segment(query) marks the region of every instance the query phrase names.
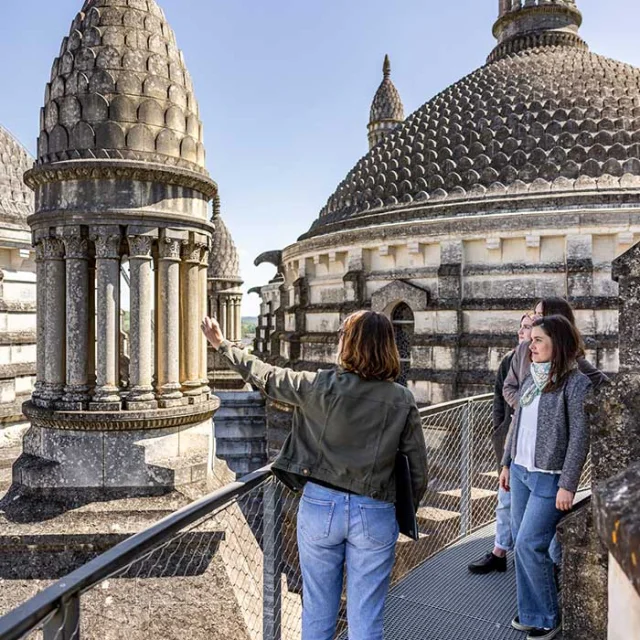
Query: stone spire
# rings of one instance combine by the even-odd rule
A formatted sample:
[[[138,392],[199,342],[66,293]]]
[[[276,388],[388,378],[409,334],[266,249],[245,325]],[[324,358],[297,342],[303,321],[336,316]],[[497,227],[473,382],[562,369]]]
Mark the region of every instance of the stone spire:
[[[404,121],[404,108],[399,93],[390,78],[391,68],[389,56],[385,55],[383,66],[383,80],[376,93],[371,107],[368,131],[369,149],[373,148],[392,130]]]
[[[588,48],[578,32],[582,22],[582,13],[577,9],[576,0],[499,0],[499,16],[493,28],[493,33],[499,43],[489,57],[489,63],[519,51],[547,46],[560,46]]]

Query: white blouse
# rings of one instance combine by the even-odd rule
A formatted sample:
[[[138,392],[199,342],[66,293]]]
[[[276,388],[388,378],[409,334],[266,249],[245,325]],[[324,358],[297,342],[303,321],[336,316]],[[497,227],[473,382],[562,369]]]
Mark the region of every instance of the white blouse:
[[[540,469],[535,466],[535,456],[537,433],[538,411],[541,396],[537,395],[529,405],[521,407],[517,441],[516,455],[514,463],[525,468],[530,472],[561,474],[561,471],[549,471]]]

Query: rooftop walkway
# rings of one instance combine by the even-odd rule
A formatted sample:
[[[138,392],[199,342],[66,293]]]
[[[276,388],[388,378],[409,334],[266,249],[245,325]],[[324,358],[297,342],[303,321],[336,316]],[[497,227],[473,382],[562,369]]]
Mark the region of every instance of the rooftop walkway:
[[[390,591],[385,613],[385,640],[524,640],[527,635],[511,628],[510,623],[517,611],[516,598],[515,573],[512,555],[509,554],[507,573],[482,576],[470,574],[467,569],[468,563],[482,555],[493,547],[495,525],[491,524],[440,552],[410,573]]]

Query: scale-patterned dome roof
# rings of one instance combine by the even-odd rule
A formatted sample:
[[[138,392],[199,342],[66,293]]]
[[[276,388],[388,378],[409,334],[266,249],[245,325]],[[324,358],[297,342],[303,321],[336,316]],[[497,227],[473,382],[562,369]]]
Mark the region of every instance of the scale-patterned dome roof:
[[[553,197],[590,191],[640,190],[640,69],[591,53],[577,36],[562,32],[509,41],[492,54],[491,62],[454,84],[417,110],[358,162],[328,201],[306,237],[320,234],[336,228],[372,224],[369,217],[387,212],[402,217],[401,210],[414,211],[403,217],[414,218],[437,215],[443,204],[484,202],[485,210],[492,199],[519,198],[553,192]]]
[[[21,225],[27,229],[26,217],[34,212],[34,196],[32,191],[26,187],[23,181],[23,174],[33,165],[33,159],[24,147],[6,130],[0,126],[0,222],[3,221]]]
[[[212,248],[210,253],[209,274],[209,278],[231,282],[236,282],[241,283],[239,259],[235,244],[229,231],[222,218],[218,215],[213,218],[213,223],[215,227],[212,240]]]
[[[73,21],[69,36],[64,39],[59,56],[54,62],[42,112],[37,165],[75,159],[121,159],[160,163],[206,174],[202,129],[192,83],[174,35],[155,0],[86,0],[82,10]]]

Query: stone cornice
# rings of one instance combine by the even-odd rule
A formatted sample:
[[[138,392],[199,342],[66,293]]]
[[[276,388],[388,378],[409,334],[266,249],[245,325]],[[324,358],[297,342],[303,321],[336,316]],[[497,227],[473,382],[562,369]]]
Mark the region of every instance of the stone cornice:
[[[91,226],[95,236],[102,224],[111,227],[120,225],[124,226],[139,225],[140,219],[144,215],[145,224],[159,229],[168,228],[196,231],[209,235],[213,234],[213,225],[207,220],[180,214],[173,214],[160,211],[149,210],[139,211],[135,210],[109,209],[108,211],[87,213],[73,213],[63,210],[40,212],[28,217],[29,224],[33,230],[46,229],[53,227],[71,225],[78,225]]]
[[[218,189],[216,182],[204,175],[176,167],[168,167],[158,164],[121,160],[108,161],[104,160],[83,160],[62,162],[35,167],[24,174],[24,182],[33,190],[52,182],[78,180],[136,180],[146,182],[155,182],[181,186],[187,188],[193,189],[203,194],[209,199],[214,197]]]
[[[431,236],[433,242],[438,242],[437,236],[478,234],[479,239],[491,231],[505,231],[539,229],[564,229],[568,227],[599,227],[603,225],[640,225],[640,198],[637,193],[604,193],[600,192],[571,200],[542,198],[511,199],[453,203],[441,203],[439,207],[412,207],[388,210],[317,227],[300,236],[297,242],[283,249],[283,262],[287,262],[309,252],[327,249],[336,250],[370,242],[376,245],[382,240],[404,237],[416,240],[420,235]]]
[[[193,425],[211,418],[213,414],[220,406],[220,400],[214,395],[211,400],[198,404],[171,408],[142,411],[98,412],[81,412],[59,411],[41,408],[36,406],[30,401],[25,402],[23,406],[23,413],[31,422],[33,426],[65,430],[92,431],[113,431],[150,430]]]

